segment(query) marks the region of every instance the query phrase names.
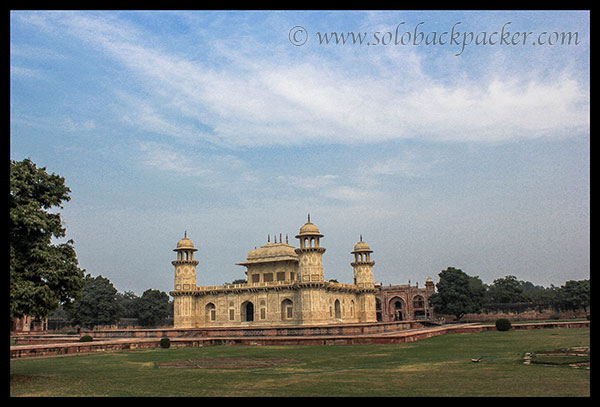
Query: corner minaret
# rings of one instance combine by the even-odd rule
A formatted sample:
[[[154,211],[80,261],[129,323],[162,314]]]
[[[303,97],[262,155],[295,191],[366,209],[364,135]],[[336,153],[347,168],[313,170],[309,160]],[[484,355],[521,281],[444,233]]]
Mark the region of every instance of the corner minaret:
[[[354,251],[350,252],[355,255],[355,261],[351,263],[354,271],[354,284],[360,288],[374,288],[373,266],[375,262],[370,260],[370,254],[373,252],[370,248],[367,243],[363,242],[361,234],[360,240],[354,247]]]
[[[302,226],[299,233],[296,237],[300,240],[300,248],[296,248],[295,251],[298,256],[299,265],[298,272],[298,280],[300,283],[315,282],[324,282],[324,271],[323,267],[322,256],[326,249],[320,246],[320,240],[324,235],[321,234],[317,226],[310,222],[310,215],[309,213],[307,223]]]
[[[174,327],[179,328],[193,328],[197,323],[194,311],[193,291],[197,289],[196,266],[200,263],[193,258],[196,249],[193,243],[187,236],[185,231],[184,238],[180,240],[174,250],[177,254],[177,259],[171,262],[175,267],[174,291],[170,292],[174,300]]]
[[[187,232],[184,233],[184,238],[179,241],[176,248],[174,250],[177,254],[177,259],[171,262],[175,267],[175,277],[174,286],[175,290],[191,290],[195,289],[197,284],[196,275],[196,267],[199,263],[199,261],[193,259],[194,252],[199,250],[194,247],[194,243],[187,237]]]
[[[354,247],[354,249],[351,253],[355,255],[355,261],[351,263],[354,271],[354,284],[359,290],[357,311],[360,322],[374,322],[377,320],[375,296],[376,292],[374,285],[373,269],[374,261],[371,261],[370,255],[372,251],[368,245],[362,239],[362,234],[360,240]]]

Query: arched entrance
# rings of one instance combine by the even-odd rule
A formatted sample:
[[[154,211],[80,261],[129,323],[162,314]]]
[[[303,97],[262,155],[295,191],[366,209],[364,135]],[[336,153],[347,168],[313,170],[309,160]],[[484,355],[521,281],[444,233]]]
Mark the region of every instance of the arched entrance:
[[[404,314],[403,314],[405,306],[404,307],[404,302],[401,298],[397,297],[395,297],[391,299],[389,303],[389,307],[390,319],[394,321],[402,321],[404,318]]]
[[[250,322],[254,321],[254,306],[252,302],[247,301],[241,304],[241,320],[243,321]]]
[[[335,316],[336,319],[341,319],[341,310],[340,301],[336,299],[334,304]]]
[[[284,320],[289,320],[293,318],[293,302],[289,299],[284,299],[281,304],[281,319]]]

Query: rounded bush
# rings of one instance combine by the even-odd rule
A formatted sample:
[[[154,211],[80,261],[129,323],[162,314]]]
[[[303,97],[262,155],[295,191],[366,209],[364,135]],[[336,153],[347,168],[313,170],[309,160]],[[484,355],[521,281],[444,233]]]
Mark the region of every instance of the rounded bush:
[[[170,347],[170,339],[167,337],[162,337],[160,341],[160,347],[164,349],[166,349]]]
[[[90,335],[86,335],[81,337],[80,336],[79,342],[92,342],[93,340],[93,339]]]
[[[496,329],[499,331],[507,331],[511,328],[511,324],[509,320],[504,318],[499,318],[501,319],[497,319],[495,323]]]

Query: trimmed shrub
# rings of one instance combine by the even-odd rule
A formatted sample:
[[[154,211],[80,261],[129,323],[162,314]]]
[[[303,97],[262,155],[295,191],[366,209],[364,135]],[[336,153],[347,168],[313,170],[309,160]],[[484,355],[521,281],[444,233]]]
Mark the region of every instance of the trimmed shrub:
[[[160,347],[164,349],[166,349],[170,347],[170,339],[167,337],[162,337],[160,341]]]
[[[90,335],[86,335],[81,337],[80,336],[79,342],[92,342],[93,340],[93,339]]]
[[[495,321],[495,325],[497,330],[500,331],[507,331],[511,328],[511,324],[509,320],[504,318],[500,318]]]

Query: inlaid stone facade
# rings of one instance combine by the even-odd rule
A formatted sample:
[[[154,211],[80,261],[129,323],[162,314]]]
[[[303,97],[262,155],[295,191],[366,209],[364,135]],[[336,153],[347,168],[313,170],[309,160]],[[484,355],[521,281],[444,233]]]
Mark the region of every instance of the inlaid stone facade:
[[[174,298],[174,328],[188,328],[220,326],[271,325],[304,325],[343,323],[376,322],[376,289],[374,284],[372,252],[367,244],[360,239],[352,252],[355,261],[351,263],[354,271],[354,285],[325,281],[322,259],[326,249],[320,245],[323,236],[316,225],[310,222],[310,215],[308,222],[301,227],[298,236],[299,248],[283,242],[282,237],[248,253],[246,261],[237,264],[246,267],[247,283],[215,286],[198,286],[196,280],[196,269],[198,262],[194,257],[195,248],[193,242],[186,236],[178,242],[176,250],[177,258],[172,263],[175,267],[174,290],[170,293]]]

